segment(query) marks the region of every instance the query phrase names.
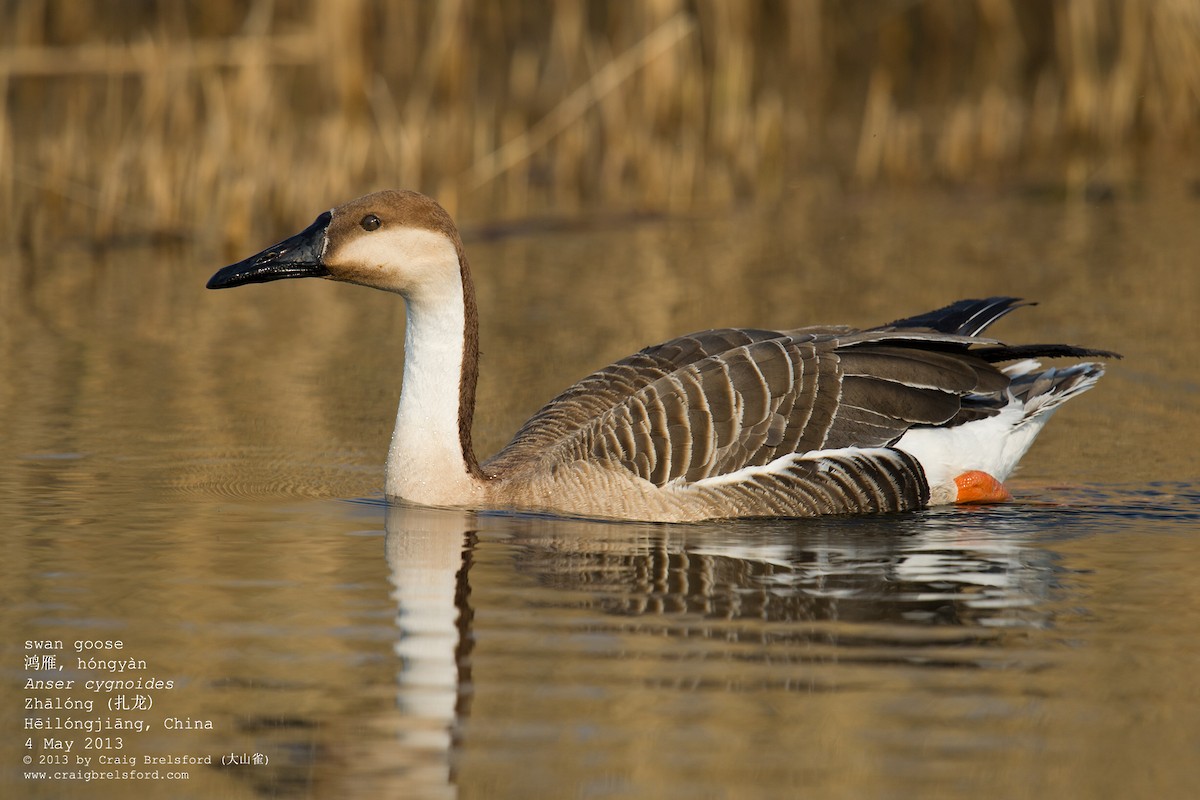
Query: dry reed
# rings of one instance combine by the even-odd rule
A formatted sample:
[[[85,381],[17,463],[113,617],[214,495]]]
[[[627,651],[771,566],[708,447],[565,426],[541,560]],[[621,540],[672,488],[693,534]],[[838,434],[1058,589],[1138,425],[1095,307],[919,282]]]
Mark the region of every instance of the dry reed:
[[[805,0],[733,3],[711,0],[597,4],[576,0],[411,3],[369,0],[123,4],[81,0],[9,0],[0,4],[9,23],[0,35],[0,207],[1,238],[34,246],[70,235],[91,243],[178,237],[239,247],[303,219],[328,204],[377,187],[403,185],[434,193],[455,212],[487,216],[602,206],[675,210],[753,200],[773,201],[814,174],[840,181],[999,181],[1030,178],[1075,189],[1097,179],[1119,185],[1132,180],[1149,151],[1190,154],[1200,110],[1200,5],[1190,0],[939,0],[842,4]]]

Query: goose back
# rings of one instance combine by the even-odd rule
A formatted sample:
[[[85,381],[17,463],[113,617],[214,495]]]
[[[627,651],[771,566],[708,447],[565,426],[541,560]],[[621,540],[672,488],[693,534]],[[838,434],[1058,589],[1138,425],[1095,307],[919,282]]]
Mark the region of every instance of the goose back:
[[[795,330],[725,329],[700,332],[648,348],[586,377],[554,399],[525,424],[507,447],[483,465],[486,475],[583,461],[603,464],[660,487],[675,482],[695,482],[767,464],[785,455],[851,447],[876,448],[892,444],[914,425],[940,425],[963,414],[965,399],[972,414],[993,413],[1004,405],[1008,379],[991,364],[971,354],[967,345],[980,340],[932,331],[855,331],[843,328],[804,328]]]

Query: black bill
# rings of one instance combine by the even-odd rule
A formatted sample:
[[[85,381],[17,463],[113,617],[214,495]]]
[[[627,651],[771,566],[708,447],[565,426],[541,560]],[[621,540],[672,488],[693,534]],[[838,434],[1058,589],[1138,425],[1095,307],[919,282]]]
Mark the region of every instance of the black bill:
[[[223,268],[213,275],[206,284],[208,289],[218,289],[290,278],[315,277],[325,277],[330,274],[322,262],[326,239],[326,230],[333,216],[328,211],[321,215],[305,230],[245,260]]]

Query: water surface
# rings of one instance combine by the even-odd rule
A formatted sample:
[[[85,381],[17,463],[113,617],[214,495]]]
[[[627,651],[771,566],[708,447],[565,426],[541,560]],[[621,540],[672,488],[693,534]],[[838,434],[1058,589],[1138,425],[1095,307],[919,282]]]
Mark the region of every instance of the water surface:
[[[871,517],[673,526],[387,507],[378,496],[402,362],[403,307],[393,296],[311,280],[205,293],[202,283],[215,268],[244,254],[132,250],[96,255],[76,247],[7,256],[1,288],[0,519],[4,522],[2,731],[5,796],[583,797],[838,797],[1189,796],[1200,777],[1200,612],[1197,341],[1196,201],[1168,186],[1141,197],[1088,206],[1026,196],[818,193],[784,209],[682,219],[601,218],[584,223],[481,228],[468,244],[483,310],[483,375],[475,434],[482,454],[496,449],[539,404],[591,369],[674,333],[720,325],[876,324],[964,297],[1007,293],[1040,301],[998,324],[995,333],[1019,341],[1065,341],[1125,352],[1096,389],[1058,413],[1024,463],[1011,505]],[[27,717],[144,719],[151,729],[127,734],[123,755],[187,754],[218,763],[183,767],[187,781],[43,782],[24,777],[22,758],[49,755],[44,738],[85,740],[85,732],[27,730]],[[124,678],[173,680],[173,689],[125,692],[154,701],[146,710],[28,711],[29,699],[87,699],[86,691],[25,689],[26,680]],[[121,655],[75,654],[74,641],[123,641]],[[79,667],[79,659],[146,661],[123,674]],[[212,728],[164,729],[166,718],[210,721]],[[29,655],[56,655],[55,670],[32,668]],[[219,764],[228,755],[264,756],[266,763]],[[25,645],[27,641],[62,640],[63,653]]]

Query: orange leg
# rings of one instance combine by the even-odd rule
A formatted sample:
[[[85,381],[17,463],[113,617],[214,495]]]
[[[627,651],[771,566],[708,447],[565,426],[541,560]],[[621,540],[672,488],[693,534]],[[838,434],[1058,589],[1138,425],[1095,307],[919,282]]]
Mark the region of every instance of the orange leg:
[[[988,473],[976,470],[971,470],[956,477],[955,482],[958,489],[956,503],[963,504],[978,504],[1006,502],[1012,500],[1012,496],[1001,482]]]

